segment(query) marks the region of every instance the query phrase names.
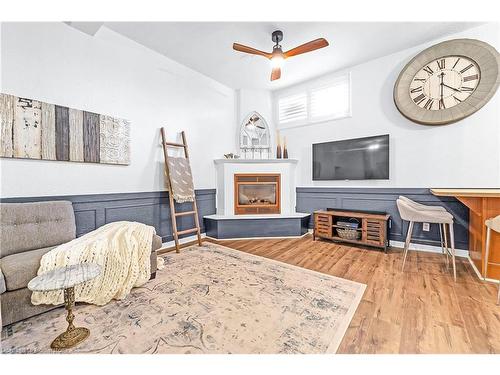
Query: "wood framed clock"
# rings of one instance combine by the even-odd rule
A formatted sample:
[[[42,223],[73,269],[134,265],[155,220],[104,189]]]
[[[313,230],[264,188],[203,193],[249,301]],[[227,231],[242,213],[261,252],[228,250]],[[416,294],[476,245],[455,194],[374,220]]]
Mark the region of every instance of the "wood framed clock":
[[[458,121],[474,113],[486,104],[496,92],[500,82],[500,57],[495,48],[484,42],[472,39],[456,39],[437,44],[426,49],[414,57],[402,70],[394,86],[394,102],[399,111],[407,118],[418,123],[428,125],[443,125]]]

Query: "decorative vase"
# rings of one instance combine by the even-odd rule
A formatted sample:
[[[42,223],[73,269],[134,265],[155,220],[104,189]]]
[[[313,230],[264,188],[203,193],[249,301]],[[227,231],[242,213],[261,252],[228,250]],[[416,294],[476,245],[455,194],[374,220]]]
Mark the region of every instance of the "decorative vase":
[[[281,141],[279,133],[279,131],[276,131],[276,143],[277,141],[276,158],[281,160],[282,156]]]
[[[288,153],[286,141],[286,137],[284,137],[283,144],[283,157],[284,159],[288,159]]]

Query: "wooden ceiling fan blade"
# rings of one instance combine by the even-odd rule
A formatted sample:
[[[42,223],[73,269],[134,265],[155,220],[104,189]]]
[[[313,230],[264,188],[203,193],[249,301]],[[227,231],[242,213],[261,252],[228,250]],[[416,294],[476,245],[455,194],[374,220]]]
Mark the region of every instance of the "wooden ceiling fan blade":
[[[329,44],[327,40],[323,38],[318,38],[320,39],[317,39],[301,45],[290,50],[284,53],[285,58],[286,58],[313,51],[322,48],[327,47]]]
[[[281,69],[280,67],[276,67],[272,69],[271,77],[271,81],[273,81],[279,79],[280,79],[281,75]]]
[[[272,54],[247,46],[237,43],[233,43],[233,48],[234,50],[246,53],[263,56],[267,58],[271,58]]]

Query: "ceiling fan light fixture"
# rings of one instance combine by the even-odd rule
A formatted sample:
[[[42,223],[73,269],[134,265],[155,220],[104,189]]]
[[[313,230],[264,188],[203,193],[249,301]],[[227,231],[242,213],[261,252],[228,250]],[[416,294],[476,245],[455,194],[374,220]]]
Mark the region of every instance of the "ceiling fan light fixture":
[[[272,68],[281,68],[283,65],[285,59],[284,59],[283,55],[279,54],[275,54],[277,55],[273,55],[270,60]]]
[[[327,47],[329,44],[327,40],[323,38],[319,38],[303,44],[285,52],[284,53],[279,43],[283,40],[283,33],[279,30],[277,30],[272,33],[272,39],[275,44],[271,53],[266,52],[247,46],[237,43],[233,43],[233,49],[237,51],[265,57],[271,61],[272,70],[271,75],[271,81],[280,79],[281,75],[281,68],[283,65],[285,59],[313,51],[322,48]]]

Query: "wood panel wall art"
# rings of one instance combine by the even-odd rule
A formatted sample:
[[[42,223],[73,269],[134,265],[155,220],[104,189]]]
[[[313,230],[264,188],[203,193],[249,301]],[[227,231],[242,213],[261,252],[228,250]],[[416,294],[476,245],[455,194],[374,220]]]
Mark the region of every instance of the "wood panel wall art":
[[[33,100],[0,93],[0,157],[13,158],[35,159],[130,165],[130,124],[127,120]]]

